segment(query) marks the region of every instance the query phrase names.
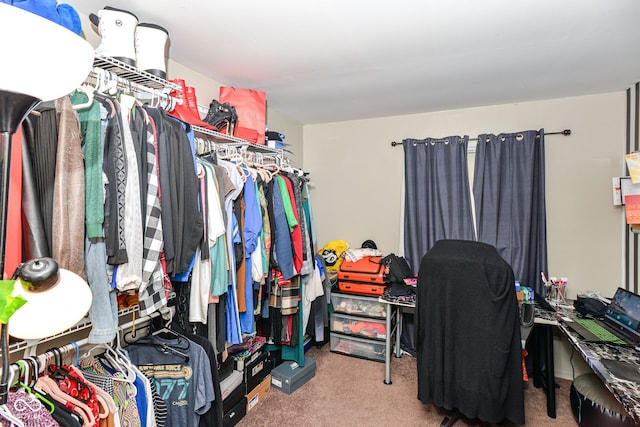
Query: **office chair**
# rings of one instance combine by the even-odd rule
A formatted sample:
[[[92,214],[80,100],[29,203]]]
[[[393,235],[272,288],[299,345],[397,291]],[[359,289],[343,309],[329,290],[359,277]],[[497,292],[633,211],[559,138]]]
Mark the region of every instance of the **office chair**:
[[[510,421],[517,424],[524,424],[524,399],[519,312],[512,269],[493,246],[475,241],[451,240],[439,240],[422,259],[419,270],[415,316],[417,356],[418,397],[421,402],[443,408],[449,412],[440,426],[451,426],[460,416],[495,424]]]

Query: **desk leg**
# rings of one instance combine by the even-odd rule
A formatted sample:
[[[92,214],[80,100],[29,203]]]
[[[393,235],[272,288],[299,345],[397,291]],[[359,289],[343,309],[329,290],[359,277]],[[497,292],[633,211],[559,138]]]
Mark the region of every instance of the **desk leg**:
[[[553,329],[551,325],[536,324],[531,338],[534,340],[534,347],[531,355],[533,364],[533,383],[536,388],[542,387],[546,394],[547,402],[547,413],[550,418],[556,418],[555,379],[553,340]]]
[[[556,418],[555,380],[554,356],[553,341],[553,332],[551,326],[547,326],[544,328],[545,332],[546,370],[546,382],[547,404],[547,412],[549,417]]]
[[[545,353],[546,356],[546,349],[542,346],[544,346],[543,338],[546,339],[546,331],[543,335],[542,331],[546,326],[539,325],[535,325],[530,338],[534,342],[532,354],[530,356],[532,357],[533,373],[533,383],[536,388],[540,388],[542,385],[541,381],[543,376],[542,371],[542,363],[539,349],[544,348]]]
[[[403,310],[401,306],[397,306],[395,311],[396,313],[396,322],[395,345],[395,355],[397,358],[401,357],[401,341],[402,331],[403,321],[402,323],[403,317]]]
[[[385,376],[384,383],[388,385],[392,383],[391,378],[390,369],[392,346],[392,336],[393,332],[391,329],[392,321],[392,313],[391,304],[386,303],[386,330],[387,331],[385,341]],[[397,329],[396,332],[397,335]]]

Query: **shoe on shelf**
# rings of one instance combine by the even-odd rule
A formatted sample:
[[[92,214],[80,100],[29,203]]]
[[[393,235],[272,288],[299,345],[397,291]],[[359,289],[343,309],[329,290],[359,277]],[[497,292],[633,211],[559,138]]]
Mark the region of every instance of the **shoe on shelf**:
[[[137,68],[158,77],[162,79],[166,79],[166,52],[169,39],[169,35],[167,30],[159,25],[148,23],[139,23],[135,32],[135,48]]]
[[[91,23],[97,27],[97,31],[101,38],[99,45],[96,49],[96,53],[103,56],[113,58],[132,66],[136,66],[135,34],[138,23],[138,18],[132,13],[126,10],[106,6],[98,11],[97,15],[92,13],[89,17]]]
[[[192,125],[202,127],[211,130],[217,130],[216,128],[201,120],[197,107],[197,102],[195,96],[195,89],[192,87],[187,87],[183,79],[172,79],[171,82],[179,86],[179,90],[172,91],[170,95],[175,98],[182,101],[181,103],[177,103],[174,109],[168,112],[168,114]]]
[[[222,131],[225,127],[227,134],[231,135],[233,134],[231,126],[234,116],[237,120],[237,114],[235,108],[227,102],[222,104],[217,100],[213,99],[210,104],[208,113],[203,120],[213,126]]]

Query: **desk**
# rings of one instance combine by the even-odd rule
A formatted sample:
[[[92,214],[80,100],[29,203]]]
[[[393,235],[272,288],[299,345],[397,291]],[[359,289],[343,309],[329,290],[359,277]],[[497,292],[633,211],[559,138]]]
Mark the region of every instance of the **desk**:
[[[415,304],[410,304],[387,300],[382,297],[379,297],[378,301],[385,304],[386,314],[386,326],[387,334],[385,340],[385,376],[384,383],[388,385],[392,384],[391,377],[391,359],[392,349],[395,344],[395,356],[399,358],[401,355],[401,348],[400,346],[402,330],[402,317],[404,308],[415,308]],[[396,318],[395,326],[392,330],[392,322],[394,314]]]
[[[616,377],[599,361],[603,359],[609,359],[620,360],[633,363],[640,366],[640,353],[635,348],[597,343],[586,342],[582,340],[580,336],[567,326],[563,320],[559,320],[557,325],[561,331],[568,339],[589,366],[603,382],[605,385],[622,405],[636,423],[640,422],[640,384],[634,383]],[[571,314],[566,315],[570,318]]]
[[[574,313],[570,310],[566,310],[555,313],[536,306],[536,326],[541,333],[537,335],[535,345],[542,350],[544,360],[540,360],[538,351],[533,351],[534,383],[536,387],[544,387],[547,397],[547,409],[548,417],[556,418],[555,386],[553,354],[553,329],[558,328],[594,372],[622,405],[635,422],[640,422],[640,385],[617,379],[599,360],[608,359],[623,360],[640,365],[640,353],[632,348],[596,343],[583,342],[582,338],[565,324],[563,317],[570,318]],[[543,365],[547,367],[543,373]]]

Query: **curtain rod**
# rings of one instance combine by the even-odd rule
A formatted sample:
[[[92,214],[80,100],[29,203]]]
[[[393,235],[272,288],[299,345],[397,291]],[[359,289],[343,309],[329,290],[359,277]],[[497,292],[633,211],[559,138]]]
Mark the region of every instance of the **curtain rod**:
[[[545,136],[550,135],[562,135],[567,136],[571,135],[571,131],[570,129],[566,129],[562,131],[551,132],[547,132],[544,134]],[[391,141],[391,146],[403,145],[403,142],[401,142]],[[477,138],[469,138],[469,141],[476,141],[479,139]]]

